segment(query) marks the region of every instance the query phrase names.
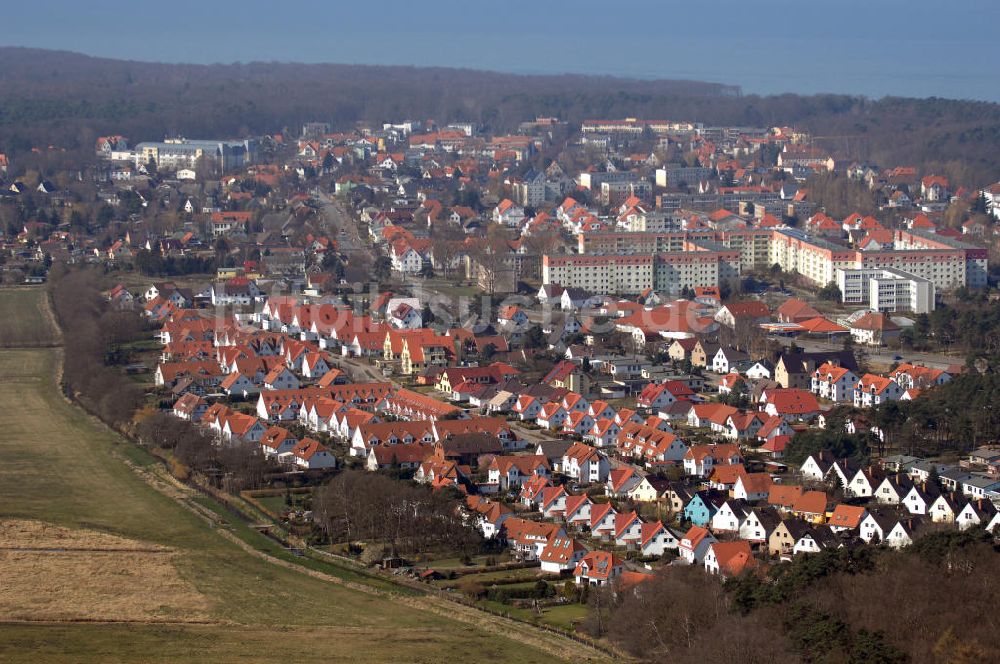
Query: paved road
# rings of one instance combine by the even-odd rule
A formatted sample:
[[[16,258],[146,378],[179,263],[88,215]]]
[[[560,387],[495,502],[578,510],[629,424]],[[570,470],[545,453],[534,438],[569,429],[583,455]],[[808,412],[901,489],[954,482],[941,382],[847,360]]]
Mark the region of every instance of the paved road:
[[[559,439],[549,431],[527,428],[513,421],[510,424],[511,428],[518,437],[529,442],[531,447],[535,447],[538,443],[546,441],[557,440]]]
[[[945,354],[917,352],[912,351],[865,347],[865,351],[870,362],[887,365],[900,361],[893,358],[900,356],[906,361],[919,363],[929,367],[943,369],[952,364],[964,364],[964,358]],[[832,342],[800,339],[793,339],[785,337],[771,337],[788,347],[793,342],[798,346],[809,352],[839,350],[843,349],[843,343],[839,341]]]
[[[333,361],[337,365],[349,375],[354,382],[389,382],[393,384],[397,387],[401,385],[391,377],[383,374],[378,368],[358,359],[340,356],[335,356]]]
[[[321,191],[316,190],[315,194],[321,205],[321,209],[327,232],[338,241],[340,252],[349,256],[356,253],[366,254],[370,260],[374,260],[366,243],[361,239],[358,227],[350,213],[346,208],[343,202]]]

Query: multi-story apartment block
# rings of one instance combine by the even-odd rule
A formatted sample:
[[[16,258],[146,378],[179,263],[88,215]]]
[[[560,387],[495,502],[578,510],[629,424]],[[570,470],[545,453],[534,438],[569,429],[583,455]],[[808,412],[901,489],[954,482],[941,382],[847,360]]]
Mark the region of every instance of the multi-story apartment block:
[[[944,236],[918,229],[896,230],[894,240],[896,249],[904,253],[926,254],[925,261],[911,260],[910,263],[924,263],[913,267],[929,268],[930,274],[920,272],[915,269],[907,269],[906,265],[895,264],[891,266],[917,275],[933,281],[938,288],[958,287],[964,285],[970,288],[984,288],[987,284],[987,250]],[[953,286],[942,285],[941,281],[953,275]],[[947,274],[946,266],[953,273]]]
[[[515,202],[519,205],[527,207],[535,207],[542,204],[546,201],[548,189],[544,173],[530,172],[521,180],[512,184],[512,196]]]
[[[549,255],[543,257],[542,274],[543,283],[579,288],[597,294],[636,294],[650,288],[667,293],[678,294],[686,288],[711,286],[740,277],[740,258],[738,252],[704,241],[700,243],[683,242],[676,250],[636,254],[617,253],[613,254]]]
[[[157,142],[140,142],[135,149],[136,167],[153,162],[159,169],[167,171],[195,168],[199,165],[199,161],[203,160],[223,171],[238,168],[253,162],[256,152],[256,140],[233,141],[191,140],[180,138]]]
[[[558,284],[566,288],[580,288],[595,294],[609,294],[613,293],[636,294],[653,287],[654,279],[654,257],[650,254],[640,255],[569,255],[565,256],[545,255],[542,260],[542,284]]]
[[[655,183],[657,187],[672,188],[676,188],[682,184],[691,186],[695,186],[702,181],[711,179],[714,176],[713,169],[705,167],[684,167],[676,166],[663,168],[655,170]]]
[[[875,251],[861,251],[837,241],[808,234],[796,228],[748,228],[735,230],[715,230],[647,232],[581,233],[577,238],[577,251],[584,255],[601,255],[605,261],[610,254],[628,255],[703,252],[718,254],[719,261],[738,261],[738,270],[766,269],[776,264],[786,271],[800,274],[819,287],[838,280],[838,271],[846,272],[871,270],[878,282],[875,298],[881,310],[907,309],[918,312],[932,309],[935,291],[961,287],[980,288],[986,285],[986,250],[945,237],[919,231],[896,230],[893,248]],[[719,268],[719,280],[740,273],[735,269]],[[909,284],[894,283],[901,273]],[[860,297],[858,290],[852,287],[852,297]],[[870,296],[858,302],[872,301]]]
[[[892,268],[864,269],[848,270],[840,269],[836,270],[836,283],[842,294],[842,302],[850,304],[862,304],[876,311],[888,312],[903,311],[911,311],[915,313],[929,313],[935,309],[935,289],[932,281]]]
[[[611,182],[605,181],[600,183],[598,198],[603,205],[615,206],[620,204],[630,197],[635,197],[642,201],[650,201],[652,197],[652,185],[646,180],[638,178],[628,180]]]
[[[702,129],[702,123],[677,122],[654,120],[641,120],[634,118],[627,118],[616,120],[585,120],[581,126],[581,134],[603,134],[633,136],[640,137],[647,128],[655,135],[694,133]]]

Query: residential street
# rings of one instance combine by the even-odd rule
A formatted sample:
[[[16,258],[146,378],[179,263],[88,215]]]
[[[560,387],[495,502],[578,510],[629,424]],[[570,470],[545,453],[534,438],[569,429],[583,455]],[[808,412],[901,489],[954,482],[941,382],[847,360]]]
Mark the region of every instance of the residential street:
[[[331,236],[337,240],[341,253],[349,256],[360,252],[368,255],[369,259],[374,260],[367,245],[360,237],[357,225],[351,216],[345,209],[342,203],[330,195],[317,189],[315,193],[320,202],[324,221]]]

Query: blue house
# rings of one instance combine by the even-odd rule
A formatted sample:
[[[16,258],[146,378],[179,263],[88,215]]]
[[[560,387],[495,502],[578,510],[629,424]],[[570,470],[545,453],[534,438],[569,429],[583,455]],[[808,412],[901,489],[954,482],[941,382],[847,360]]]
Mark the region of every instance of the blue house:
[[[722,492],[712,489],[708,490],[700,491],[696,493],[684,508],[684,518],[695,525],[702,526],[707,526],[724,501],[726,497]]]

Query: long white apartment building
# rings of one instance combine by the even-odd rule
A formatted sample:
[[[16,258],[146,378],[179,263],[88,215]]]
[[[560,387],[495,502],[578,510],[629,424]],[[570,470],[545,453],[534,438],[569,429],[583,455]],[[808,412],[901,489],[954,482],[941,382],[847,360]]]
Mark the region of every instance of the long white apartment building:
[[[657,120],[648,120],[633,118],[626,118],[622,119],[595,119],[585,120],[581,125],[581,134],[603,134],[640,136],[648,128],[654,135],[658,135],[699,132],[703,126],[702,123],[681,122]]]
[[[953,287],[965,286],[976,289],[987,287],[987,248],[979,247],[931,232],[920,230],[896,230],[894,244],[897,254],[915,253],[927,256],[925,261],[908,261],[910,265],[921,262],[914,267],[920,268],[923,272],[905,267],[907,260],[892,266],[933,281],[938,287],[944,289],[950,286],[940,284],[938,273],[943,272],[942,262],[957,260],[952,272],[957,273],[953,281]]]
[[[582,255],[601,255],[603,261],[614,255],[650,255],[691,252],[700,250],[734,252],[740,271],[769,268],[777,263],[785,272],[797,272],[819,287],[836,282],[838,270],[895,270],[929,282],[935,291],[951,290],[963,286],[977,289],[986,285],[986,249],[934,234],[907,230],[894,230],[894,248],[875,251],[860,251],[841,242],[808,234],[798,229],[786,228],[768,229],[750,228],[729,231],[717,230],[692,231],[585,233],[577,234],[577,251]],[[733,270],[719,269],[719,279],[733,275]],[[915,306],[919,306],[923,296],[918,294]],[[927,295],[933,302],[933,292]]]
[[[892,268],[866,268],[849,270],[841,269],[836,270],[836,283],[841,292],[843,302],[849,304],[859,304],[876,311],[885,312],[908,311],[915,313],[929,313],[935,309],[935,289],[932,281]]]
[[[567,288],[579,288],[595,294],[636,294],[652,287],[654,282],[653,267],[654,260],[652,254],[638,255],[543,255],[542,260],[542,280],[544,285],[557,284]]]
[[[739,252],[716,246],[702,246],[686,242],[678,251],[634,254],[543,255],[542,268],[543,284],[558,284],[564,287],[580,288],[595,294],[638,294],[651,288],[657,291],[676,295],[686,288],[716,286],[720,283],[740,278]]]
[[[254,161],[257,147],[256,140],[219,141],[213,140],[192,140],[180,138],[157,142],[140,142],[135,148],[136,167],[152,162],[160,169],[166,171],[195,168],[199,165],[199,160],[204,160],[224,171],[239,168]]]

